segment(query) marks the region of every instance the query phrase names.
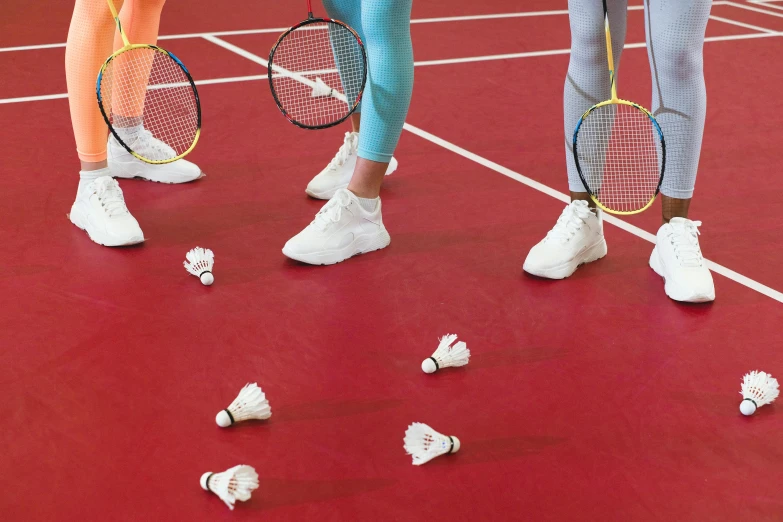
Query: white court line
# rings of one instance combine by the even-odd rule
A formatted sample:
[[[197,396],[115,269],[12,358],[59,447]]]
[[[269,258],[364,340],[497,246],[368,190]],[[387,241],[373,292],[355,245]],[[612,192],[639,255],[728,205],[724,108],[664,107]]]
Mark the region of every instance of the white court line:
[[[268,67],[268,61],[246,50],[228,42],[212,35],[205,35],[203,38],[223,48],[233,52],[247,59],[264,67]]]
[[[710,19],[721,22],[745,28],[767,33],[777,33],[777,31],[737,21],[713,15],[710,15]]]
[[[249,81],[268,80],[267,74],[256,75],[222,78],[202,80],[197,80],[193,82],[198,86]],[[61,94],[44,95],[25,97],[0,99],[0,104],[20,103],[42,101],[68,98],[67,93],[59,93]]]
[[[761,6],[767,8],[779,10],[783,10],[783,6],[773,4],[764,2],[752,2],[756,5]]]
[[[519,182],[527,186],[566,203],[570,199],[567,195],[491,161],[405,122],[404,129],[426,140]],[[773,299],[783,304],[783,293],[777,291],[745,276],[723,266],[705,259],[710,270]],[[609,223],[651,243],[655,243],[655,235],[610,215],[605,215],[604,220]],[[267,64],[266,60],[246,50],[215,37],[207,38],[208,40],[259,64]]]
[[[0,99],[0,104],[22,103],[27,102],[33,102],[50,100],[67,98],[68,97],[67,93],[62,93],[58,94],[44,95],[24,97],[10,98]]]
[[[783,18],[783,14],[773,12],[746,4],[742,4],[731,1],[727,1],[722,4],[727,5],[738,8],[768,15],[770,16]]]
[[[551,11],[540,11],[505,13],[434,18],[412,19],[410,24],[436,23],[513,18],[521,18],[545,16],[568,15],[568,10],[555,10]],[[188,33],[169,35],[162,35],[157,39],[162,40],[202,38],[206,36],[230,36],[273,33],[281,33],[290,27],[224,31],[200,33]],[[56,43],[54,44],[45,44],[0,48],[0,52],[11,52],[65,47],[66,43]],[[713,5],[726,5],[730,3],[725,0],[713,1]],[[629,6],[629,10],[641,10],[644,6]]]
[[[555,50],[535,51],[494,55],[423,61],[418,61],[413,64],[418,67],[480,62],[561,55],[570,54],[570,49],[557,49]],[[240,55],[266,68],[268,61],[212,35],[207,34],[201,37],[207,40],[238,54],[245,53]],[[705,38],[705,42],[714,42],[731,41],[783,36],[783,32],[760,32],[750,34],[709,37]],[[254,75],[252,76],[245,76],[200,80],[195,80],[196,85],[204,85],[262,80],[268,79],[266,75]],[[0,99],[0,104],[5,104],[42,101],[67,98],[67,93]],[[645,42],[625,44],[625,49],[633,49],[646,48]]]

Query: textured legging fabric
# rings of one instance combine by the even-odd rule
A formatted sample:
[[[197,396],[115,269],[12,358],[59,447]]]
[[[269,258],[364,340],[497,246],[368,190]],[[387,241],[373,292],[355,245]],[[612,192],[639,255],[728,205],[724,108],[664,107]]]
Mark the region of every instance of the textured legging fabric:
[[[703,70],[703,43],[712,0],[644,0],[647,48],[652,75],[653,98],[650,108],[659,122],[667,143],[667,160],[662,193],[670,197],[687,199],[693,195],[701,148],[706,112],[706,92]],[[571,57],[564,92],[564,119],[569,188],[573,192],[584,192],[573,158],[571,144],[575,127],[582,114],[594,104],[610,98],[610,83],[606,66],[607,60],[602,6],[599,0],[568,0],[572,40]],[[607,0],[612,32],[615,66],[618,71],[626,34],[627,0]]]
[[[399,140],[410,103],[413,86],[413,54],[410,33],[410,17],[412,0],[322,0],[330,17],[343,21],[357,31],[366,47],[368,62],[368,77],[361,105],[361,123],[358,156],[370,160],[385,163],[390,161]]]
[[[113,51],[122,47],[122,41],[118,33],[106,0],[76,0],[66,46],[66,76],[72,124],[79,156],[82,161],[97,162],[105,160],[108,130],[97,104],[95,89],[95,83],[100,67]],[[120,16],[124,31],[132,43],[155,44],[157,40],[160,14],[166,0],[125,0],[114,0],[115,7],[120,10]]]

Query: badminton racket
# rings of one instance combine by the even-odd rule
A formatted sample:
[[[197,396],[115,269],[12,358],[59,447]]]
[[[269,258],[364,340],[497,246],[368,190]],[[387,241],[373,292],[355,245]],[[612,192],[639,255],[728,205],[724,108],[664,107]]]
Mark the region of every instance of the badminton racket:
[[[98,75],[96,89],[99,108],[111,132],[120,144],[134,157],[151,164],[169,163],[182,158],[193,150],[199,138],[201,125],[201,108],[197,90],[189,71],[175,55],[155,45],[131,44],[124,31],[112,0],[107,0],[124,45],[104,62]]]
[[[343,22],[329,18],[315,18],[312,11],[311,0],[307,0],[308,18],[287,30],[279,38],[270,52],[268,67],[268,77],[272,95],[280,111],[291,123],[306,129],[321,129],[331,127],[345,121],[357,108],[361,100],[367,77],[367,59],[364,45],[357,33]]]
[[[624,215],[640,213],[650,207],[659,193],[664,176],[666,161],[666,145],[660,126],[652,114],[639,104],[618,98],[607,2],[603,0],[606,41],[611,88],[611,99],[594,105],[584,113],[577,125],[573,137],[573,155],[578,172],[584,187],[598,207],[610,213]]]

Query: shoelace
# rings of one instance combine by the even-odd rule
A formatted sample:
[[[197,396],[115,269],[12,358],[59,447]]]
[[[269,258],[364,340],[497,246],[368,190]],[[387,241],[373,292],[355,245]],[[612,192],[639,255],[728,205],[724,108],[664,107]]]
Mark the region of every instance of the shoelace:
[[[591,213],[586,203],[574,202],[565,208],[554,227],[549,232],[546,239],[557,241],[563,243],[570,240],[581,228]]]
[[[340,190],[335,195],[316,215],[313,222],[319,229],[324,230],[332,223],[336,223],[340,221],[343,209],[350,205],[351,199],[345,190]]]
[[[123,194],[116,180],[107,176],[97,179],[94,183],[94,190],[106,212],[110,217],[123,214],[128,213]]]
[[[703,224],[699,221],[686,221],[683,223],[670,223],[668,237],[674,248],[675,255],[683,267],[701,267],[703,259],[698,240],[699,230],[697,228]]]
[[[346,161],[349,156],[353,154],[357,137],[350,133],[346,133],[343,143],[335,156],[328,165],[328,168],[332,169],[336,169],[342,166]]]

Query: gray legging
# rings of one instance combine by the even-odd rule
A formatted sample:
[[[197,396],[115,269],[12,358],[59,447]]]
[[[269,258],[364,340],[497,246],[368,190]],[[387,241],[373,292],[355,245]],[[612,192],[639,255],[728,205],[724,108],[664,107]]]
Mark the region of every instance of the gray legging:
[[[667,161],[662,193],[670,197],[686,199],[693,195],[701,148],[706,112],[706,92],[703,70],[703,43],[712,0],[644,0],[646,37],[653,82],[653,99],[650,109],[660,124],[667,143]],[[571,146],[574,129],[581,116],[590,106],[611,97],[608,71],[602,6],[600,0],[568,0],[572,39],[570,63],[564,89],[564,120],[569,189],[575,192],[585,192],[573,160]],[[618,71],[626,34],[627,0],[607,0],[613,43],[615,66]]]

